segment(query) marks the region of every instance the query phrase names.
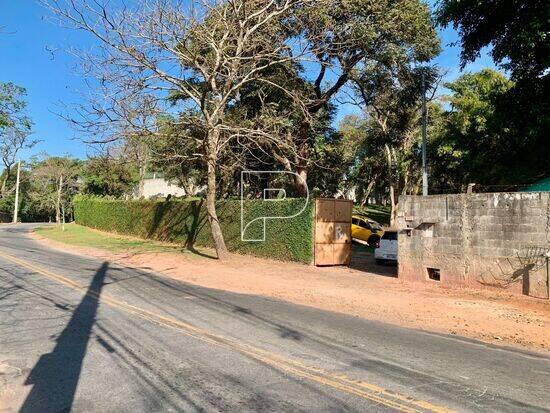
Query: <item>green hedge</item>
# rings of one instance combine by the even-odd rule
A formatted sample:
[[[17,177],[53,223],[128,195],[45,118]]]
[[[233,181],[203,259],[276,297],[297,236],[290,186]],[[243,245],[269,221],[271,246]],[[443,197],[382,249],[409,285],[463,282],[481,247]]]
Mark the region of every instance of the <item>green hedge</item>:
[[[213,247],[213,242],[207,218],[205,200],[178,200],[160,201],[138,200],[119,200],[87,196],[77,196],[74,200],[75,220],[78,224],[106,231],[163,241],[181,243],[189,247],[194,245]],[[241,202],[237,200],[220,201],[217,207],[218,215],[229,251],[281,260],[308,263],[313,262],[313,203],[309,202],[304,212],[296,217],[287,219],[266,220],[266,242],[241,242]],[[245,222],[249,222],[253,218],[264,216],[284,216],[296,214],[303,206],[304,199],[291,199],[287,200],[269,202],[258,200],[245,201]],[[246,234],[248,238],[258,238],[263,228],[263,221],[257,221],[249,227]]]
[[[9,214],[4,212],[0,212],[0,223],[8,223],[12,222],[12,216]]]

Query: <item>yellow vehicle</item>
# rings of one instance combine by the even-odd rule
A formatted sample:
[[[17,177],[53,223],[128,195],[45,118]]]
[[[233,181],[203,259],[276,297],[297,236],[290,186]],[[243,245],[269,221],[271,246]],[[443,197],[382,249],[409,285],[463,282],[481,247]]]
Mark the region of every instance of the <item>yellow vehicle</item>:
[[[353,215],[352,218],[352,227],[351,225],[352,237],[353,239],[362,243],[366,243],[370,246],[378,246],[384,232],[380,224],[373,220],[372,220],[365,216],[361,215]]]

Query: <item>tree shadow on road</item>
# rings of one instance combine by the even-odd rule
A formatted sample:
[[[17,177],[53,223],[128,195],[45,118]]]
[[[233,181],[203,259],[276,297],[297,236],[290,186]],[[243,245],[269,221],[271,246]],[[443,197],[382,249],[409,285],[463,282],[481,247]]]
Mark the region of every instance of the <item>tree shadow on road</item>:
[[[99,299],[108,268],[108,263],[104,262],[95,274],[82,300],[75,309],[68,323],[57,339],[56,345],[52,352],[41,356],[41,357],[28,376],[25,385],[34,385],[19,412],[69,412],[73,404],[88,344],[96,318],[99,303]]]

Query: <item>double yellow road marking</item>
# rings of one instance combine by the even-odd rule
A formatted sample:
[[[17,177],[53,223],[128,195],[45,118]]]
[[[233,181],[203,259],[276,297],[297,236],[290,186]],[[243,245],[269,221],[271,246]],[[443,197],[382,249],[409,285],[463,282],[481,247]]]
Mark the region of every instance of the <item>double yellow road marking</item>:
[[[13,256],[0,252],[0,257],[43,276],[56,281],[72,289],[81,291],[112,307],[163,326],[173,328],[187,335],[207,343],[238,352],[288,374],[309,380],[334,389],[366,399],[370,401],[406,413],[428,412],[449,413],[450,409],[392,392],[370,383],[349,378],[344,375],[318,368],[312,367],[280,355],[252,346],[248,344],[221,336],[174,318],[165,316],[137,307],[104,294],[99,295],[92,291],[86,291],[87,286],[83,286],[70,279]]]

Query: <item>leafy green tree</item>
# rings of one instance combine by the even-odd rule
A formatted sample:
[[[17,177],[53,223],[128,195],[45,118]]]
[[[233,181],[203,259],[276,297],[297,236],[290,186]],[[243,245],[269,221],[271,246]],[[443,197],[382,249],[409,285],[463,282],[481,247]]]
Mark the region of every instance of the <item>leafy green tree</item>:
[[[348,154],[349,150],[346,146],[346,142],[342,134],[330,127],[322,127],[317,133],[310,154],[309,164],[310,162],[308,185],[314,196],[328,197],[332,197],[346,194],[348,189],[347,175],[351,165],[352,159]]]
[[[499,0],[495,1],[459,0],[442,0],[439,5],[437,13],[439,22],[444,25],[453,25],[461,35],[462,54],[462,65],[475,60],[480,54],[482,48],[488,46],[494,61],[511,74],[511,80],[515,83],[495,103],[495,111],[500,113],[500,119],[504,122],[502,129],[507,138],[502,140],[506,147],[512,149],[509,159],[509,172],[502,177],[490,176],[498,182],[520,183],[541,175],[550,175],[550,146],[547,142],[550,128],[550,28],[550,8],[545,0]],[[491,171],[492,164],[486,166]]]
[[[433,178],[441,187],[458,188],[472,182],[487,185],[507,184],[512,183],[519,170],[530,167],[526,165],[518,165],[517,158],[526,147],[515,139],[514,131],[508,127],[506,112],[499,110],[502,100],[514,85],[506,76],[492,69],[486,69],[476,73],[468,73],[445,85],[452,93],[446,98],[450,107],[444,115],[444,126],[440,135],[435,137],[434,150],[431,161]]]
[[[129,195],[134,191],[135,187],[139,180],[138,175],[137,168],[124,158],[120,158],[114,159],[108,156],[99,156],[88,159],[84,164],[82,168],[82,192],[96,195],[120,197],[124,195]]]
[[[349,169],[346,174],[347,190],[351,192],[355,195],[355,200],[362,206],[366,204],[369,198],[374,192],[378,192],[385,186],[387,181],[386,176],[388,169],[386,165],[386,159],[384,155],[384,144],[380,139],[380,135],[373,133],[372,126],[372,122],[364,116],[352,115],[347,115],[339,125],[339,131],[342,136],[343,143],[343,147],[346,148],[344,158],[349,165]]]
[[[14,204],[15,200],[14,191],[10,191],[10,194],[6,191],[3,196],[0,197],[0,216],[1,222],[11,222],[13,214],[14,208]],[[6,188],[10,188],[14,187],[15,183],[15,177],[12,173],[9,177],[8,173],[5,169],[0,176],[3,184]]]
[[[29,163],[22,162],[20,174],[19,212],[19,216],[22,222],[42,222],[55,219],[55,200],[53,197],[54,191],[50,188],[46,191],[43,187],[41,178],[37,180],[33,168],[37,165],[36,160]],[[13,215],[15,199],[14,192],[0,199],[0,220],[11,222]],[[7,187],[15,187],[15,173],[8,180]]]
[[[150,164],[154,171],[162,172],[165,179],[176,184],[184,189],[187,196],[195,196],[200,188],[206,183],[204,172],[202,154],[200,146],[202,139],[200,135],[202,131],[194,129],[191,125],[185,125],[185,116],[180,116],[180,120],[164,114],[158,121],[159,134],[157,138],[150,142]]]
[[[392,222],[396,220],[398,193],[416,193],[420,185],[421,170],[420,141],[421,100],[425,87],[429,92],[432,100],[440,76],[435,69],[427,67],[416,67],[413,62],[403,60],[391,68],[384,65],[374,64],[360,72],[354,78],[354,85],[356,92],[365,108],[366,118],[354,126],[349,124],[346,126],[362,130],[363,139],[358,148],[353,169],[351,173],[359,190],[360,203],[364,203],[374,189],[383,194],[388,196],[392,207]]]
[[[8,181],[11,177],[13,168],[16,163],[19,152],[24,149],[32,148],[38,141],[29,139],[29,136],[32,132],[32,122],[26,113],[26,90],[23,88],[12,83],[0,83],[0,158],[4,171],[0,187],[0,199],[9,196],[13,189],[7,185]]]
[[[310,164],[312,148],[318,145],[318,138],[312,125],[330,114],[331,104],[352,81],[356,72],[376,64],[394,70],[399,62],[422,62],[430,60],[439,52],[439,41],[428,6],[421,1],[415,0],[356,0],[336,1],[322,0],[317,2],[314,7],[303,8],[299,14],[300,32],[310,45],[313,63],[308,64],[307,70],[300,73],[304,83],[308,85],[309,99],[307,106],[308,116],[303,118],[294,135],[296,147],[293,157],[289,161],[306,181]]]
[[[437,12],[439,21],[444,25],[452,25],[460,32],[462,49],[461,56],[463,65],[479,57],[481,49],[487,46],[491,46],[490,53],[494,60],[512,73],[513,79],[536,78],[547,75],[546,71],[550,64],[550,40],[548,36],[550,29],[550,9],[547,1],[543,0],[441,0]]]

